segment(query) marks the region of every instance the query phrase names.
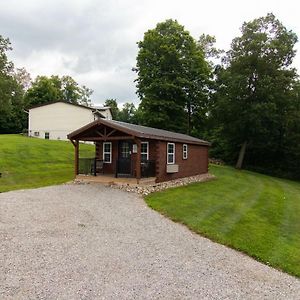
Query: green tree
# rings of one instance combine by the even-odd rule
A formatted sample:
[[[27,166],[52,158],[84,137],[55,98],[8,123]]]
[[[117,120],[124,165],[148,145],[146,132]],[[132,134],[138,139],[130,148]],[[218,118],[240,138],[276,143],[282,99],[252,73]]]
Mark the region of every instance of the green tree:
[[[212,69],[215,65],[215,62],[212,60],[218,59],[220,58],[223,53],[224,55],[224,50],[216,48],[215,46],[216,40],[215,36],[208,35],[206,34],[202,34],[197,42],[197,45],[199,49],[203,52],[206,59],[208,61]]]
[[[43,76],[38,76],[27,91],[25,97],[26,102],[28,107],[36,105],[49,103],[57,101],[63,101],[75,104],[81,104],[89,106],[91,105],[90,97],[93,91],[85,86],[80,86],[72,77],[68,76],[63,76],[61,77],[53,75],[51,77]]]
[[[12,62],[8,61],[7,55],[7,51],[12,50],[9,40],[4,38],[0,34],[0,92],[1,90],[0,99],[0,125],[2,129],[5,126],[4,121],[6,119],[6,115],[10,113],[13,94],[14,88],[14,84],[11,75],[13,71],[13,66]]]
[[[70,103],[77,104],[80,98],[80,88],[77,82],[70,76],[63,76],[60,80],[59,78],[57,79],[61,81],[60,88],[62,91],[63,98],[61,99],[63,100]]]
[[[29,72],[23,67],[24,68],[17,68],[14,73],[15,73],[14,76],[19,85],[21,86],[24,91],[26,91],[30,88],[31,84],[31,76]]]
[[[139,50],[137,58],[137,65],[134,69],[137,73],[137,92],[141,100],[140,109],[140,114],[143,124],[159,128],[182,132],[191,132],[193,128],[193,117],[195,113],[206,107],[210,69],[209,65],[205,60],[203,51],[198,47],[196,42],[184,28],[177,21],[171,20],[167,20],[164,22],[158,23],[155,29],[147,31],[144,35],[144,39],[138,43]]]
[[[119,110],[118,120],[121,121],[129,123],[137,123],[136,116],[136,112],[137,110],[133,103],[127,103],[129,102],[125,103],[120,111]]]
[[[224,58],[224,67],[217,70],[217,78],[218,88],[216,96],[217,100],[214,110],[214,115],[220,123],[220,133],[226,140],[231,157],[237,157],[236,167],[241,168],[244,161],[245,154],[248,153],[248,163],[259,165],[262,160],[267,161],[275,160],[279,157],[285,132],[285,124],[290,111],[291,87],[296,77],[296,70],[290,67],[295,53],[294,46],[297,41],[297,35],[286,29],[280,21],[272,14],[268,15],[243,24],[241,30],[243,34],[232,41],[231,50],[227,52]]]
[[[31,87],[27,91],[25,95],[25,101],[28,107],[43,104],[49,103],[57,101],[62,101],[64,98],[62,89],[61,82],[58,76],[53,76],[49,77],[45,76],[38,76],[32,83]]]
[[[105,101],[105,106],[110,107],[111,109],[112,114],[112,118],[115,120],[118,120],[119,119],[119,115],[120,111],[118,107],[117,100],[115,99],[108,99],[106,100]]]
[[[279,163],[277,175],[298,179],[300,179],[300,121],[300,82],[296,82],[291,90],[291,101],[289,101],[288,113],[286,117],[284,129],[284,133],[282,139],[282,149],[283,151],[281,159],[279,159]]]
[[[7,55],[7,51],[12,50],[11,45],[8,38],[3,38],[0,34],[0,133],[9,133],[20,132],[23,128],[25,124],[26,120],[26,116],[23,110],[24,107],[23,102],[23,91],[22,86],[18,82],[15,77],[14,66],[12,62],[8,60]]]
[[[93,93],[93,90],[89,88],[84,85],[83,85],[80,90],[80,96],[78,100],[79,104],[87,106],[91,107],[89,106],[93,105],[91,103],[91,98],[90,98]]]

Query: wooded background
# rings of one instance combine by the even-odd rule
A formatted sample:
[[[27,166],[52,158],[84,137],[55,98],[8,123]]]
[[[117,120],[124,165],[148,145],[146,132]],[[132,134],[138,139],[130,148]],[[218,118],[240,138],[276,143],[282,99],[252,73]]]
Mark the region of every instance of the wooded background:
[[[138,43],[138,52],[136,65],[132,70],[137,73],[136,86],[140,102],[137,107],[132,103],[126,103],[120,108],[116,99],[107,99],[104,104],[111,107],[114,119],[189,134],[212,142],[211,157],[220,159],[239,168],[245,168],[288,178],[300,179],[300,84],[297,70],[292,66],[297,38],[296,34],[288,29],[271,13],[265,16],[243,24],[241,28],[241,34],[232,41],[229,52],[215,47],[215,37],[203,34],[197,40],[180,24],[175,20],[166,20],[144,34],[143,40]],[[38,76],[33,82],[25,69],[15,69],[13,63],[7,59],[7,52],[12,50],[9,40],[0,35],[0,133],[17,133],[27,129],[27,115],[24,111],[34,105],[58,101],[63,101],[91,105],[90,97],[93,91],[88,88],[80,85],[70,76]]]

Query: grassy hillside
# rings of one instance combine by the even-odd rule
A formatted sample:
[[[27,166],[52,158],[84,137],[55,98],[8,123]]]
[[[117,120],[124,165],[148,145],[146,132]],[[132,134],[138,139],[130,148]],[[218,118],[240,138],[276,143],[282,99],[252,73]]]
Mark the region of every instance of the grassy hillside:
[[[230,167],[218,166],[211,166],[211,172],[218,178],[212,182],[192,184],[188,186],[171,189],[147,196],[146,201],[149,206],[178,222],[183,223],[193,230],[214,240],[242,251],[270,265],[300,277],[300,183],[276,178],[246,171],[238,171]]]
[[[38,187],[66,182],[73,179],[74,173],[74,147],[70,142],[46,140],[24,137],[20,135],[0,135],[0,173],[2,173],[0,180],[0,192],[18,189]],[[94,153],[94,146],[90,145],[80,145],[80,155],[83,157],[93,157]]]

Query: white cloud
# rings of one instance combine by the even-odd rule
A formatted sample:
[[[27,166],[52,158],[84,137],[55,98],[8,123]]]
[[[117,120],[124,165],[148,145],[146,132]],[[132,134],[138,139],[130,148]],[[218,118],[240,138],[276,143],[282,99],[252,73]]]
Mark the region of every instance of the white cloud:
[[[10,56],[18,67],[24,66],[33,76],[57,74],[62,75],[70,75],[83,84],[94,90],[93,100],[98,103],[108,98],[117,98],[118,102],[132,101],[139,102],[135,93],[134,73],[130,70],[135,64],[137,49],[136,42],[142,39],[145,31],[155,27],[156,23],[163,21],[168,18],[176,19],[190,31],[194,38],[198,38],[202,33],[206,33],[217,36],[217,47],[228,49],[233,38],[239,34],[239,29],[243,22],[265,15],[269,12],[273,12],[288,28],[300,35],[300,25],[298,16],[299,6],[298,2],[293,0],[279,1],[269,0],[237,1],[233,0],[223,1],[208,1],[188,0],[184,1],[158,0],[101,1],[91,0],[87,1],[73,0],[65,1],[11,0],[0,2],[0,34],[10,38],[14,49]],[[295,60],[295,66],[300,70],[300,53]]]

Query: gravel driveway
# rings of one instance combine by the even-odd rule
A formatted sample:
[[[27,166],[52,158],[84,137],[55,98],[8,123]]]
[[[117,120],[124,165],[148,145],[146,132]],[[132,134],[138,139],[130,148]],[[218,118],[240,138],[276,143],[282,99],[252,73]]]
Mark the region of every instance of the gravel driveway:
[[[215,243],[191,232],[182,225],[174,223],[148,208],[142,199],[136,195],[98,185],[63,185],[31,190],[17,191],[0,194],[0,299],[7,299],[300,299],[300,280],[268,267],[238,252]]]

